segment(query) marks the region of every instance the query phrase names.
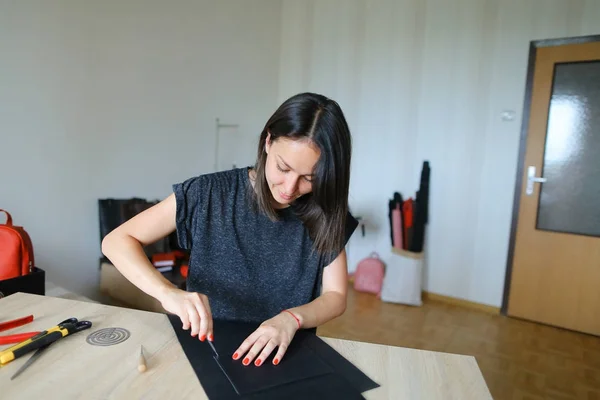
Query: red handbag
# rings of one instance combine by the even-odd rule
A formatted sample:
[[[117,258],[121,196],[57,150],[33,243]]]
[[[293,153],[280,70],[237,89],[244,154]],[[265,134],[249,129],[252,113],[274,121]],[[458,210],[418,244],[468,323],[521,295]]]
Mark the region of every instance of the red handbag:
[[[22,227],[13,225],[11,216],[7,211],[0,209],[0,212],[4,212],[7,217],[5,224],[0,224],[0,280],[4,280],[26,275],[32,272],[34,265],[34,257],[33,246],[29,235]]]

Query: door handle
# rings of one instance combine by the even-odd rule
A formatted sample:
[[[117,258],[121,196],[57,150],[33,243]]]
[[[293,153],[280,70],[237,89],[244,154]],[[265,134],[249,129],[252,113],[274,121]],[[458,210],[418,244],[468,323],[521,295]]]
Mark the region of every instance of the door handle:
[[[542,177],[537,177],[535,176],[536,170],[535,166],[530,166],[528,167],[527,178],[526,195],[531,196],[533,193],[534,183],[543,183],[547,181],[547,179]]]

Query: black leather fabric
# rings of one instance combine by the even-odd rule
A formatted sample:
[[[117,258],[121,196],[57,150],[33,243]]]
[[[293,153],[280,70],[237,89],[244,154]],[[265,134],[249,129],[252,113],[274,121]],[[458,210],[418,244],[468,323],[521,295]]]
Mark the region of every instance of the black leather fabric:
[[[209,344],[191,336],[189,332],[182,329],[181,321],[177,316],[168,315],[169,320],[186,355],[209,399],[284,399],[289,400],[311,398],[311,400],[325,398],[363,399],[362,392],[379,386],[319,338],[311,331],[298,331],[282,361],[276,366],[271,364],[274,353],[259,368],[252,364],[244,366],[240,359],[233,360],[232,355],[246,337],[256,329],[259,325],[227,321],[214,320],[214,345],[219,355],[216,358]]]

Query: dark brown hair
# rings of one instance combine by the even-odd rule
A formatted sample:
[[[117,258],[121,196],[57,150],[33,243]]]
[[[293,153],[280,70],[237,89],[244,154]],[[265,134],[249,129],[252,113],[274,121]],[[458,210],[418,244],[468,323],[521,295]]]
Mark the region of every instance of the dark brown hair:
[[[280,138],[296,140],[310,139],[320,150],[320,156],[315,168],[311,192],[295,200],[292,206],[296,214],[307,228],[316,248],[320,253],[341,251],[344,245],[346,219],[348,212],[348,200],[352,146],[350,131],[342,111],[336,102],[322,95],[311,93],[300,93],[286,100],[274,113],[267,122],[260,136],[257,158],[254,168],[256,174],[253,197],[258,208],[272,220],[278,220],[277,210],[273,207],[273,198],[266,179],[265,170],[267,156],[265,146],[267,137],[270,132],[271,143]]]

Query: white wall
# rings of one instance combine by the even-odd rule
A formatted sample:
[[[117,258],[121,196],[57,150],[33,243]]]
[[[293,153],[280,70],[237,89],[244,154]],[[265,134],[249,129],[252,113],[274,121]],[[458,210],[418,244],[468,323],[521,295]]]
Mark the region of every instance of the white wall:
[[[463,0],[459,1],[431,0],[302,0],[258,0],[182,1],[106,0],[101,2],[68,0],[0,2],[0,207],[12,212],[15,222],[26,227],[34,241],[38,265],[47,270],[50,279],[91,296],[97,286],[97,260],[100,255],[96,201],[101,197],[165,197],[175,182],[214,168],[215,120],[240,124],[239,133],[246,136],[253,156],[256,136],[277,104],[296,92],[313,89],[339,100],[353,129],[355,147],[351,196],[352,211],[369,219],[366,239],[357,232],[350,244],[350,268],[373,250],[389,253],[386,201],[395,189],[414,196],[423,159],[432,162],[431,221],[428,227],[426,290],[498,306],[502,297],[529,40],[600,33],[600,2],[593,0]],[[502,122],[501,110],[515,110],[515,121]]]
[[[215,119],[240,125],[238,132],[250,138],[252,159],[255,152],[254,145],[265,122],[276,106],[279,62],[281,2],[272,0],[234,1],[160,1],[126,0],[82,1],[0,1],[0,207],[10,211],[16,223],[25,227],[32,237],[38,266],[48,271],[48,278],[69,288],[90,295],[96,290],[100,252],[97,199],[107,197],[131,197],[163,198],[171,192],[171,184],[212,169],[215,162]]]
[[[530,40],[600,33],[600,0],[467,0],[307,1],[283,0],[279,100],[304,89],[319,92],[338,100],[350,122],[355,144],[350,203],[355,213],[368,218],[367,236],[362,238],[359,232],[352,238],[349,248],[350,268],[374,250],[388,257],[390,244],[386,201],[396,189],[412,197],[417,189],[422,161],[430,160],[432,168],[425,290],[497,306],[501,304],[505,272],[529,46]],[[515,119],[509,122],[501,121],[502,110],[515,110]]]

